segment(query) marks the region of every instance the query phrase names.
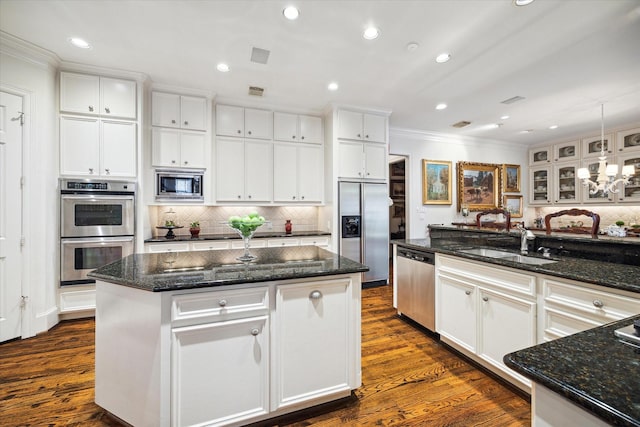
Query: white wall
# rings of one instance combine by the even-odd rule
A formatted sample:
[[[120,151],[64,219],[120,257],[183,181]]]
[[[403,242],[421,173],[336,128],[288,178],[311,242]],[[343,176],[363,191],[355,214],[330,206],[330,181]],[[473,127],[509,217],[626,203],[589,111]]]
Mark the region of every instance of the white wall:
[[[391,128],[389,154],[407,156],[406,173],[406,209],[408,238],[425,238],[428,224],[450,224],[458,216],[457,207],[456,162],[461,161],[500,164],[504,163],[521,165],[522,193],[525,202],[528,198],[525,182],[528,160],[528,147],[499,141],[485,140],[454,135],[430,133]],[[422,205],[422,159],[452,161],[452,205]]]
[[[58,160],[56,72],[55,59],[47,52],[31,47],[20,46],[19,42],[2,34],[0,38],[0,85],[7,90],[25,95],[31,107],[25,113],[25,138],[23,150],[23,174],[25,178],[24,199],[23,232],[25,239],[23,270],[23,294],[28,297],[23,318],[23,337],[31,336],[50,328],[58,322],[57,291],[59,273],[58,248],[58,225],[59,221],[57,180],[58,172]]]

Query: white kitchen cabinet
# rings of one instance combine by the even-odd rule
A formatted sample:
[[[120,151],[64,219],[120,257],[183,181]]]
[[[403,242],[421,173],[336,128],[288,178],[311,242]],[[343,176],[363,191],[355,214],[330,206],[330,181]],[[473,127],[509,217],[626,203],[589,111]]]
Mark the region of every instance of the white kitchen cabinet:
[[[543,276],[541,281],[543,304],[541,328],[543,332],[539,338],[540,341],[547,341],[566,336],[614,321],[623,319],[640,313],[640,295],[584,283]]]
[[[595,136],[593,137],[585,138],[581,140],[582,146],[582,159],[591,158],[597,158],[601,156],[602,148],[602,136]],[[604,151],[605,155],[609,155],[614,153],[614,146],[615,146],[612,134],[604,134]]]
[[[340,141],[338,157],[339,165],[338,178],[368,179],[386,179],[386,175],[388,166],[387,161],[387,145],[363,143],[344,141]]]
[[[273,345],[275,350],[272,378],[272,410],[294,406],[302,402],[320,398],[342,391],[349,391],[354,368],[351,347],[354,334],[359,332],[354,329],[351,281],[347,278],[278,286],[276,292]]]
[[[579,162],[555,163],[553,170],[554,174],[551,182],[554,187],[554,203],[559,204],[572,204],[579,203],[581,198],[581,184],[577,177],[577,171],[580,166]]]
[[[580,160],[581,147],[579,139],[574,141],[572,141],[556,144],[553,147],[553,158],[554,162],[562,162],[576,160]]]
[[[249,248],[263,248],[267,247],[268,239],[262,238],[251,238],[249,244]],[[231,241],[231,249],[244,249],[244,240],[235,239]]]
[[[267,247],[274,247],[295,246],[299,246],[300,242],[298,239],[291,237],[284,237],[286,238],[272,239],[268,239]]]
[[[532,167],[529,170],[529,178],[530,188],[529,193],[530,197],[529,202],[532,205],[544,205],[552,203],[553,199],[552,193],[554,182],[552,176],[552,169],[551,165]]]
[[[618,201],[631,202],[640,202],[640,152],[635,153],[631,152],[625,155],[619,155],[617,158],[617,162],[619,166],[619,171],[621,172],[623,166],[632,165],[635,167],[635,174],[630,179],[629,185],[625,186],[619,184],[620,192],[618,196]]]
[[[206,112],[207,114],[207,98],[159,92],[152,92],[152,125],[155,126],[194,130],[206,131],[207,127]]]
[[[220,250],[225,250],[230,248],[230,242],[225,240],[221,241],[213,240],[208,240],[206,241],[190,242],[190,250],[195,251]]]
[[[279,141],[298,142],[321,144],[323,141],[322,118],[313,116],[274,112],[274,139]]]
[[[191,250],[189,242],[181,241],[179,242],[174,242],[152,243],[145,243],[144,247],[146,253],[159,253],[178,252],[182,252]]]
[[[505,268],[496,268],[492,265],[468,261],[462,259],[438,254],[436,258],[436,330],[440,335],[442,340],[522,388],[527,390],[531,385],[530,380],[513,371],[504,364],[503,357],[508,353],[537,344],[537,326],[536,277]]]
[[[227,136],[253,138],[271,140],[273,137],[273,115],[271,111],[265,110],[223,105],[216,105],[216,134],[222,136]]]
[[[221,201],[235,202],[239,201],[260,202],[269,202],[272,198],[272,143],[257,140],[226,138],[217,138],[216,145],[216,177],[217,187],[216,200]]]
[[[640,152],[640,128],[636,128],[618,132],[616,135],[616,144],[618,154],[627,153],[632,153],[636,155]]]
[[[60,72],[60,110],[64,113],[86,114],[97,116],[118,118],[135,119],[137,110],[137,85],[135,81],[66,72]]]
[[[136,177],[137,125],[133,122],[125,122],[66,116],[60,116],[60,139],[61,149],[60,158],[61,162],[60,169],[62,175]]]
[[[309,203],[322,201],[323,185],[323,153],[322,146],[299,144],[274,143],[274,178],[273,201],[278,202],[296,202]]]
[[[326,236],[315,236],[313,237],[304,237],[300,238],[300,246],[310,245],[314,246],[318,246],[327,249],[330,245],[330,237]]]
[[[386,143],[387,141],[387,117],[379,115],[343,110],[338,110],[338,138],[342,139],[346,139]]]
[[[551,162],[553,158],[553,146],[544,146],[542,147],[535,147],[529,150],[529,166],[537,166],[546,164]]]
[[[164,167],[187,168],[206,168],[205,156],[206,134],[201,132],[196,132],[177,130],[158,127],[152,128],[152,162],[153,166]]]
[[[582,193],[582,202],[586,204],[591,204],[610,203],[615,201],[616,195],[612,193],[604,193],[602,190],[592,194],[590,186],[584,186],[580,181],[580,185]],[[595,182],[597,181],[599,166],[599,160],[594,158],[595,159],[587,159],[583,160],[582,167],[587,168],[590,174],[590,179]],[[611,161],[611,156],[607,158]]]

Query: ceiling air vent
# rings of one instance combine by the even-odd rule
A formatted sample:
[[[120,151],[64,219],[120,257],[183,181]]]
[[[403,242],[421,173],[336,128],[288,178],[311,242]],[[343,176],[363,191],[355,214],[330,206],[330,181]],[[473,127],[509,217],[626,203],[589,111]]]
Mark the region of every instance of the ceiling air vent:
[[[267,64],[268,59],[271,51],[263,49],[254,47],[252,49],[251,57],[251,61],[257,63],[263,64]]]
[[[471,122],[469,121],[460,121],[456,123],[451,126],[457,128],[462,128],[467,126],[471,124]]]
[[[511,104],[525,99],[524,97],[520,96],[514,96],[514,97],[501,101],[502,104]]]
[[[264,92],[264,88],[253,86],[249,86],[249,92],[248,90],[249,95],[257,96],[262,97]]]

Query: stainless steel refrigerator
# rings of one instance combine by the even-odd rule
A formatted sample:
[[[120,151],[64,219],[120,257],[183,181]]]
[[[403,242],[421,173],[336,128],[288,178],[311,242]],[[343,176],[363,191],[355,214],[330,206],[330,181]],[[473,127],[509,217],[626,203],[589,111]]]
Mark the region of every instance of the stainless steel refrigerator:
[[[370,286],[388,283],[389,273],[389,219],[388,186],[384,183],[339,182],[339,215],[340,227],[339,254],[368,266],[370,270],[364,273],[362,278],[363,284]]]

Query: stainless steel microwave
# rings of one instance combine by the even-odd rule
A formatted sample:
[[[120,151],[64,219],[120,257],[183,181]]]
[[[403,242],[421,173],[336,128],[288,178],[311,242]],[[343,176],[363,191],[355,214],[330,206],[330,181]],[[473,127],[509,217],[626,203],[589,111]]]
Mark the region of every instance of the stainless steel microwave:
[[[156,184],[156,201],[175,201],[179,200],[194,201],[200,201],[204,200],[203,192],[204,170],[197,169],[167,170],[157,169],[155,182]]]

